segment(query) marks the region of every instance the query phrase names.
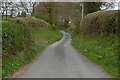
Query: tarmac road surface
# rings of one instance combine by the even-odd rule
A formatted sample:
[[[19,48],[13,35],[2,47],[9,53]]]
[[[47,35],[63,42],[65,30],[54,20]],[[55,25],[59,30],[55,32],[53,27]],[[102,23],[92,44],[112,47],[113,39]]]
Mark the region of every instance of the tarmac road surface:
[[[70,34],[68,34],[63,31],[61,31],[63,34],[64,35],[62,39],[59,41],[45,48],[45,49],[41,54],[36,61],[29,66],[29,69],[20,75],[19,78],[112,78],[112,76],[107,73],[91,62],[85,57],[81,54],[76,51],[71,45],[71,38]]]

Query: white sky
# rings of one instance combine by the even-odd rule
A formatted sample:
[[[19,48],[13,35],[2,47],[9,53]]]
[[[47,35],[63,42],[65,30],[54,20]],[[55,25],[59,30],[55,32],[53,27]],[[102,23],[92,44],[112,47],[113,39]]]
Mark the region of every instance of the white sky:
[[[111,10],[118,10],[119,9],[120,11],[120,0],[21,0],[24,2],[28,2],[31,1],[29,2],[33,1],[34,3],[34,1],[39,2],[84,2],[82,1],[87,2],[117,2],[118,3],[115,7],[114,9],[108,9]],[[1,0],[5,2],[7,1],[18,2],[22,1],[20,0]]]
[[[112,10],[118,10],[119,9],[120,10],[120,7],[117,6],[120,6],[120,0],[22,0],[23,2],[29,2],[30,1],[30,2],[33,1],[33,2],[36,1],[36,2],[116,2],[119,3],[119,5],[116,5],[115,8],[113,9]],[[6,2],[6,1],[12,1],[12,2],[20,2],[21,0],[2,0],[3,1]],[[110,9],[111,10],[111,9]]]
[[[27,2],[31,1],[29,2],[33,1],[34,3],[34,1],[39,2],[119,2],[120,0],[22,0],[23,2]],[[1,0],[4,1],[10,1],[19,2],[21,0]]]

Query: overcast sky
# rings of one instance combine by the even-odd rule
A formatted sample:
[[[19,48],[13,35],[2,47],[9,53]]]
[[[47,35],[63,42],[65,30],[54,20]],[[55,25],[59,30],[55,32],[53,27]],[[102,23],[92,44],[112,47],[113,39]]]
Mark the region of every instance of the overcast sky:
[[[119,3],[120,0],[114,0],[114,2],[116,2],[117,3],[115,7],[111,9],[108,10],[118,10],[119,9],[120,11],[120,1]],[[21,0],[24,2],[27,1],[25,2],[30,1],[37,1],[35,0],[23,0],[25,1]],[[9,0],[7,1],[11,1],[20,2],[20,0]],[[113,2],[113,0],[109,0],[109,1]],[[104,9],[104,7],[101,8]],[[6,1],[6,0],[2,0],[5,1]],[[40,0],[36,0],[38,1]],[[44,0],[44,1],[45,1],[46,0]],[[62,1],[63,0],[61,0],[61,1]],[[70,1],[71,0],[69,0],[69,1]],[[84,0],[84,1],[85,1],[86,0]],[[98,1],[100,0],[97,0]],[[105,1],[106,0],[104,0],[104,1]],[[17,14],[17,13],[16,12],[16,14]],[[95,1],[96,1],[96,0],[95,0]],[[107,0],[107,1],[108,1],[108,0]]]
[[[23,2],[30,1],[31,3],[31,1],[44,2],[119,2],[120,0],[22,0]],[[19,2],[21,0],[9,0],[12,1]],[[10,1],[8,0],[1,0],[4,1]]]
[[[23,2],[29,2],[29,1],[31,2],[31,1],[33,1],[33,2],[36,1],[36,2],[116,2],[119,3],[119,5],[116,5],[114,9],[112,9],[112,10],[118,10],[118,9],[120,10],[120,7],[117,6],[120,6],[120,0],[22,0]],[[12,2],[20,2],[21,0],[2,0],[2,1],[12,1]],[[110,10],[111,10],[111,9]]]
[[[114,10],[120,10],[120,2],[116,2],[119,3],[115,6]]]

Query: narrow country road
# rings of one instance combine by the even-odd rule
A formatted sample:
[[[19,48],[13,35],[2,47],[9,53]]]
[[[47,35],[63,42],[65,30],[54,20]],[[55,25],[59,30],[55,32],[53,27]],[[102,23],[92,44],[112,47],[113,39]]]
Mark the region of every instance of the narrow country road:
[[[61,31],[64,35],[62,39],[59,41],[47,47],[46,48],[41,54],[37,60],[35,62],[29,66],[29,69],[20,75],[19,78],[112,78],[112,76],[111,76],[107,73],[94,64],[92,63],[85,57],[81,54],[76,51],[71,45],[71,36],[68,34],[62,31]]]

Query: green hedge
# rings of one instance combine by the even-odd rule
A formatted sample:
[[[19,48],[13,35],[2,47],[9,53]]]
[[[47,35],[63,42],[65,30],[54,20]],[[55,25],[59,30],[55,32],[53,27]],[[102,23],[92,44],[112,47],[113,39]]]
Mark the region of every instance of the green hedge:
[[[86,16],[84,18],[81,23],[80,27],[79,28],[79,33],[85,34],[89,35],[87,34],[93,34],[91,35],[97,36],[101,34],[102,33],[114,34],[120,31],[118,18],[119,16],[117,15],[120,15],[120,11],[114,10],[110,10],[112,11],[99,11],[89,14]]]
[[[60,40],[62,36],[62,32],[61,34],[58,30],[53,30],[49,27],[52,25],[50,25],[46,22],[40,19],[39,19],[32,17],[28,17],[24,18],[22,17],[20,18],[14,18],[8,21],[3,21],[2,24],[2,29],[3,27],[2,34],[2,39],[3,37],[2,46],[2,77],[8,77],[8,75],[12,75],[15,71],[19,71],[19,68],[23,67],[24,65],[29,64],[36,55],[42,51],[45,47],[40,45],[38,45],[32,42],[37,42],[42,44],[49,45],[55,42],[56,41]]]
[[[8,56],[10,55],[13,56],[11,55],[16,55],[17,50],[18,51],[22,51],[29,47],[31,44],[31,37],[28,29],[24,26],[19,24],[19,23],[11,21],[7,21],[9,22],[3,22],[2,25],[2,39],[3,39],[2,43],[3,47],[2,45],[3,49],[3,55],[2,53],[3,57],[3,58]]]

